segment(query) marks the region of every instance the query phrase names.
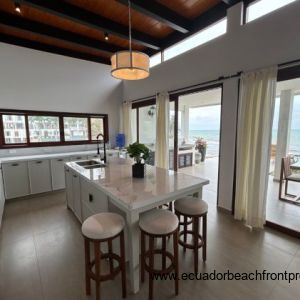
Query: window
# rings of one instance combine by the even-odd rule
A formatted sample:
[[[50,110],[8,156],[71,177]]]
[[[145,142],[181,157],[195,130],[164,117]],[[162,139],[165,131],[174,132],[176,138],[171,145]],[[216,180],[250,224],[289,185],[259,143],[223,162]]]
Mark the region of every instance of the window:
[[[91,123],[91,138],[92,140],[96,140],[98,134],[104,134],[104,128],[103,119],[101,118],[92,118],[90,119]]]
[[[27,141],[26,133],[25,116],[13,115],[4,115],[6,114],[2,115],[2,116],[4,132],[4,140],[5,144],[19,144],[26,143]]]
[[[156,105],[149,105],[151,106],[140,107],[139,110],[139,142],[145,144],[152,150],[154,150],[154,146],[156,141]]]
[[[59,142],[60,140],[59,118],[60,117],[44,116],[30,116],[28,117],[29,129],[30,141],[31,143],[52,142]]]
[[[150,68],[155,66],[161,63],[162,61],[161,52],[158,53],[150,57]]]
[[[88,118],[76,117],[64,117],[64,129],[65,141],[79,141],[88,140]]]
[[[106,142],[108,142],[108,116],[105,114],[94,114],[72,113],[34,111],[0,110],[0,148],[32,147],[51,146],[79,144],[90,144],[96,142],[96,138],[99,133],[103,134]]]
[[[222,35],[226,33],[227,29],[227,20],[226,18],[212,25],[182,41],[168,48],[164,51],[164,60],[166,60],[170,59],[187,51],[207,42]]]
[[[267,14],[271,12],[289,4],[296,1],[297,0],[271,0],[273,1],[267,0],[258,0],[260,1],[256,1],[248,6],[246,9],[246,23],[250,22]]]

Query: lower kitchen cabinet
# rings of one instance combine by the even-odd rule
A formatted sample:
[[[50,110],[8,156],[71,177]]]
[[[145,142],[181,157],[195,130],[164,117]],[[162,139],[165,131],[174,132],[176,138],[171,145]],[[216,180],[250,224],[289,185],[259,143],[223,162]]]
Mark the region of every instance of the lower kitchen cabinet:
[[[28,166],[27,162],[14,162],[10,163],[3,163],[2,165],[3,183],[4,181],[5,199],[10,199],[25,196],[30,194],[30,189],[28,171]]]
[[[74,211],[74,203],[73,196],[72,177],[73,175],[71,170],[67,167],[65,167],[65,174],[66,192],[67,204],[68,208]]]
[[[51,170],[52,188],[53,190],[57,190],[64,189],[65,187],[65,181],[64,166],[65,162],[67,162],[70,160],[67,158],[62,158],[64,157],[60,158],[51,159],[50,164],[51,162]]]
[[[52,190],[50,164],[49,160],[35,160],[33,161],[29,161],[28,164],[29,176],[30,186],[30,190],[31,194],[35,194],[39,193],[48,192]]]
[[[1,229],[2,214],[3,216],[4,207],[5,199],[4,190],[2,174],[0,171],[0,227]]]
[[[82,203],[84,203],[89,209],[91,211],[95,214],[108,211],[108,199],[106,194],[105,194],[85,180],[81,179],[81,197]]]
[[[74,213],[80,222],[82,222],[82,215],[81,200],[81,196],[80,181],[80,177],[74,172],[72,172],[72,194],[74,205]]]

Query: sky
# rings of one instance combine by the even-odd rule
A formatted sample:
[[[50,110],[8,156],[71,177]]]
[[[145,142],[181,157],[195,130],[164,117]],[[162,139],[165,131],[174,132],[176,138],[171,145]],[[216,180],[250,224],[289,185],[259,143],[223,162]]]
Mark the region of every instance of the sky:
[[[221,105],[213,105],[215,106],[211,106],[195,108],[190,109],[190,121],[189,126],[190,124],[190,130],[219,130],[220,128],[220,115]]]
[[[190,109],[190,120],[189,124],[190,126],[190,130],[220,130],[220,112],[221,106],[217,105],[213,106],[194,108]],[[291,129],[300,129],[300,95],[296,95],[294,99],[293,109],[292,116]],[[274,114],[273,129],[278,129],[279,111],[279,98],[277,98],[276,101]]]
[[[300,95],[298,95],[294,97],[294,101],[292,115],[291,129],[300,129]],[[273,128],[274,129],[278,129],[279,113],[279,105],[280,103],[279,98],[276,98],[274,115]]]
[[[249,7],[247,14],[247,21],[249,22],[254,20],[264,15],[282,7],[298,0],[261,0],[256,2],[255,2],[251,5]]]

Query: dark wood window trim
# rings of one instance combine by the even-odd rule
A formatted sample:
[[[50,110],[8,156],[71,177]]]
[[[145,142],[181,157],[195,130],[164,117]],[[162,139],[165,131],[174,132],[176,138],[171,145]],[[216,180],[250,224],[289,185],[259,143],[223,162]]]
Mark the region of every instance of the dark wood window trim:
[[[93,144],[97,142],[91,139],[91,126],[90,118],[103,118],[104,132],[105,142],[108,142],[109,133],[108,124],[108,115],[106,114],[75,113],[66,112],[44,111],[21,110],[9,109],[0,109],[0,149],[23,148],[32,147],[59,146],[74,145]],[[28,116],[48,116],[59,117],[60,142],[35,142],[31,143],[30,140],[29,129]],[[3,119],[2,116],[5,115],[21,115],[25,117],[25,123],[27,143],[6,144],[5,139]],[[64,128],[64,124],[63,117],[79,117],[88,119],[88,140],[76,141],[65,141]]]

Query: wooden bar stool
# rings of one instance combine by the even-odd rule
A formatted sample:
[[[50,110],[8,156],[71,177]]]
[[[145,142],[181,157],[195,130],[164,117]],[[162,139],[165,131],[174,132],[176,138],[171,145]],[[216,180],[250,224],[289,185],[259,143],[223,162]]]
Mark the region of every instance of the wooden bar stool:
[[[175,275],[175,294],[178,295],[178,271],[178,224],[179,226],[178,218],[173,213],[168,210],[162,209],[154,209],[149,212],[142,214],[140,218],[139,225],[141,232],[141,281],[144,282],[145,274],[145,269],[149,275],[149,300],[153,300],[153,282],[156,275],[169,274],[174,271]],[[161,255],[162,259],[162,265],[161,269],[155,269],[154,264],[154,259],[155,255]],[[167,239],[169,236],[173,236],[173,254],[166,250]],[[155,249],[154,244],[156,238],[162,239],[162,249]],[[146,237],[149,237],[149,249],[146,251]],[[167,267],[167,257],[171,261]],[[148,264],[146,263],[148,258]]]
[[[179,243],[184,249],[193,249],[194,253],[194,272],[198,274],[198,251],[202,246],[202,255],[203,261],[206,261],[207,234],[207,218],[208,206],[206,202],[193,197],[189,197],[181,198],[175,202],[175,213],[179,220],[182,215],[185,221],[179,223],[184,227],[179,234]],[[192,243],[187,242],[187,235],[192,235]],[[202,233],[200,236],[199,232],[200,222],[202,219]],[[192,223],[192,230],[188,230],[188,224]],[[183,242],[180,237],[184,236]]]
[[[126,298],[126,274],[125,253],[124,230],[126,221],[118,214],[106,212],[108,213],[100,213],[92,216],[85,220],[82,226],[82,231],[85,241],[85,266],[86,288],[86,294],[91,295],[91,278],[96,282],[96,299],[100,300],[100,282],[113,279],[120,271],[122,275],[122,294],[123,298]],[[101,260],[104,259],[109,259],[109,273],[103,275],[100,270]],[[112,241],[119,237],[120,239],[120,255],[113,253]],[[108,253],[102,253],[100,249],[101,243],[105,243],[106,241],[108,245]],[[91,261],[90,252],[90,243],[94,243],[94,253],[95,257]],[[115,268],[113,262],[114,260],[118,263]]]

